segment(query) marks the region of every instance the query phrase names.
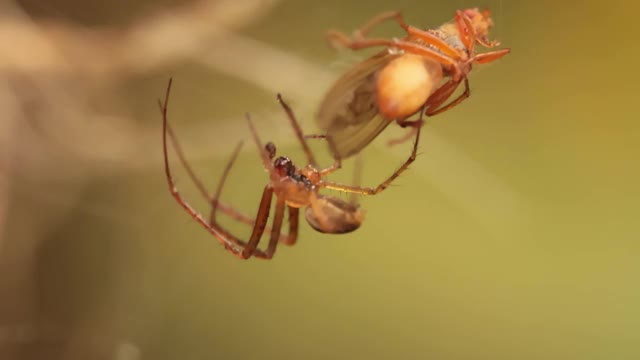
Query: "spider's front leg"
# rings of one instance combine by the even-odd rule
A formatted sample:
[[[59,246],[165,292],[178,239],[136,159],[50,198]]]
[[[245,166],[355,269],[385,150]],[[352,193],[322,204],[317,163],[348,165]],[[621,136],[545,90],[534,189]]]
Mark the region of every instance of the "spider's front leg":
[[[354,193],[364,195],[374,195],[383,191],[403,172],[408,169],[409,165],[416,159],[418,146],[420,137],[421,126],[417,127],[416,138],[410,157],[387,179],[376,187],[364,187],[341,184],[335,182],[322,180],[318,184],[319,187],[350,193]]]

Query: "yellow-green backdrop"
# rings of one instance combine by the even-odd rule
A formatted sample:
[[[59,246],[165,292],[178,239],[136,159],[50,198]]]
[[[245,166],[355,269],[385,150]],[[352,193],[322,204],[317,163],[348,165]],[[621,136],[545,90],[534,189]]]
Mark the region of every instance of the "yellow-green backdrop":
[[[14,358],[83,359],[628,359],[640,358],[639,171],[637,16],[640,6],[632,2],[488,1],[326,1],[98,2],[27,0],[13,4],[2,22],[6,25],[26,21],[53,45],[55,56],[17,36],[1,45],[5,59],[26,59],[4,62],[0,75],[15,111],[5,115],[4,140],[6,146],[0,260],[0,351]],[[361,229],[349,235],[322,235],[302,223],[297,246],[280,246],[273,261],[239,260],[231,256],[175,203],[168,192],[161,164],[161,126],[156,100],[163,95],[168,77],[175,78],[169,117],[193,165],[205,183],[213,188],[236,142],[249,139],[243,113],[251,112],[263,138],[279,143],[278,152],[305,161],[274,98],[280,90],[298,113],[306,132],[314,132],[313,115],[324,93],[339,73],[371,52],[332,51],[323,37],[328,28],[350,31],[381,11],[400,9],[411,24],[430,28],[449,20],[457,8],[490,7],[496,26],[491,34],[513,53],[490,65],[476,66],[470,77],[472,97],[456,108],[428,120],[417,161],[391,188],[376,197],[359,198],[368,215]],[[248,214],[255,213],[266,178],[253,144],[246,142],[222,198]],[[385,141],[404,132],[393,127],[364,152],[363,185],[376,185],[406,158],[410,143],[389,149]],[[197,209],[207,214],[207,205],[172,156],[178,186]],[[222,222],[244,239],[251,229],[221,216]],[[122,51],[119,46],[137,36],[154,38]],[[349,182],[354,164],[349,161],[336,179]],[[401,36],[392,23],[377,30],[378,35]],[[179,24],[148,35],[145,31],[172,21]],[[317,142],[312,147],[327,164],[326,147]],[[73,41],[64,39],[65,32],[79,34]]]

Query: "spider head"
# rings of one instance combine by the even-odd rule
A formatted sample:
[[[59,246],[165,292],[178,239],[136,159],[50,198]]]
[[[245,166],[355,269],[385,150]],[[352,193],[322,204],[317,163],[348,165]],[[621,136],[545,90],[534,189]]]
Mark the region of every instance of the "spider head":
[[[284,177],[291,176],[295,174],[295,167],[293,163],[289,158],[281,156],[275,159],[274,164],[274,170],[280,177]]]

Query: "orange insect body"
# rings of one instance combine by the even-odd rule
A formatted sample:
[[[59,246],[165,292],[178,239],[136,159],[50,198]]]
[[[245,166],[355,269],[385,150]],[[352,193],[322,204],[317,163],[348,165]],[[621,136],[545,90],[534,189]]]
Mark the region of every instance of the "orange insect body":
[[[481,11],[475,8],[456,11],[454,19],[435,29],[421,30],[405,23],[399,12],[388,12],[376,16],[350,37],[335,31],[329,33],[330,39],[354,50],[385,45],[385,50],[363,61],[344,73],[327,93],[318,111],[317,124],[331,140],[332,151],[336,158],[347,158],[359,152],[381,133],[393,120],[403,127],[412,127],[414,131],[422,125],[422,121],[406,120],[412,115],[420,111],[429,117],[452,108],[471,95],[467,78],[474,63],[483,64],[494,61],[509,53],[511,49],[502,49],[479,54],[474,50],[477,44],[489,48],[500,44],[496,41],[488,41],[488,33],[493,24],[488,11]],[[378,23],[394,18],[408,35],[401,39],[366,38],[366,34]],[[450,100],[460,83],[464,83],[464,92]]]
[[[445,72],[450,76],[452,70],[433,60],[424,56],[407,53],[387,64],[378,74],[376,87],[377,103],[380,114],[390,121],[397,119],[404,119],[416,113],[441,84]],[[452,21],[442,25],[436,29],[427,31],[441,39],[454,48],[461,50],[465,48],[459,36],[459,31],[456,22]],[[475,9],[466,9],[464,14],[472,19],[477,34],[486,38],[489,29],[493,24],[487,12],[480,13]],[[461,71],[467,74],[471,69],[471,63],[467,68]],[[413,41],[421,43],[420,39],[408,37]]]
[[[377,78],[376,90],[377,104],[380,114],[388,119],[403,119],[415,113],[439,86],[443,77],[442,66],[436,62],[415,54],[406,54],[393,60],[380,71]]]

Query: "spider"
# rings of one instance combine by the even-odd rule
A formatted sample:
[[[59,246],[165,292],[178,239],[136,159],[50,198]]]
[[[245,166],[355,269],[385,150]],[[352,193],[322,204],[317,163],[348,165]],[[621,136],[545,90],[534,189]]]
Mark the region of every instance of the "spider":
[[[364,211],[356,204],[348,202],[339,198],[320,194],[320,189],[331,189],[353,194],[372,195],[379,193],[386,189],[416,158],[419,139],[419,130],[414,144],[412,156],[387,179],[375,188],[342,184],[322,179],[326,176],[341,168],[341,160],[337,159],[330,167],[320,169],[292,110],[279,93],[277,99],[285,112],[307,159],[307,166],[298,168],[287,156],[276,156],[276,146],[271,142],[267,142],[264,146],[248,113],[246,119],[254,142],[258,150],[262,164],[270,178],[264,188],[255,220],[218,201],[225,180],[240,149],[242,142],[237,146],[227,165],[213,197],[209,198],[207,191],[195,175],[185,157],[174,133],[168,123],[167,109],[172,83],[170,78],[166,91],[164,101],[158,100],[163,121],[163,150],[166,178],[171,194],[181,207],[216,238],[227,250],[237,257],[244,259],[252,257],[271,259],[274,255],[279,241],[289,245],[295,244],[298,233],[299,209],[305,207],[305,218],[312,228],[320,232],[334,234],[347,233],[358,229],[364,219]],[[180,161],[200,191],[211,203],[211,213],[208,221],[182,197],[175,185],[169,165],[167,145],[167,133],[170,138]],[[217,209],[235,219],[253,226],[253,231],[248,241],[241,240],[222,227],[216,218]],[[258,244],[265,230],[270,232],[270,238],[265,250],[258,249]],[[281,234],[285,212],[288,208],[289,229],[287,237]],[[267,227],[272,200],[275,196],[276,205],[271,228]]]
[[[410,138],[423,123],[421,113],[432,116],[453,108],[471,95],[467,77],[474,63],[485,64],[497,60],[510,52],[509,48],[477,54],[475,44],[490,48],[498,46],[500,42],[487,40],[488,33],[493,24],[489,10],[481,11],[476,8],[456,11],[453,22],[448,22],[434,30],[421,30],[406,23],[400,12],[387,12],[374,17],[350,37],[338,31],[330,31],[327,36],[331,42],[354,50],[383,45],[386,49],[357,64],[341,76],[327,93],[319,108],[317,119],[318,126],[332,139],[334,157],[344,159],[358,153],[374,139],[394,120],[401,127],[412,127],[411,131],[401,138],[390,141],[390,145],[400,143]],[[394,19],[408,35],[401,39],[379,39],[366,37],[373,27],[384,21]],[[445,105],[462,81],[466,89],[463,93]],[[421,110],[420,119],[411,121],[406,119]],[[442,83],[448,76],[448,81]]]

